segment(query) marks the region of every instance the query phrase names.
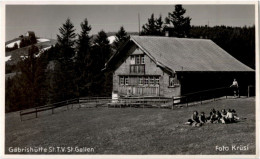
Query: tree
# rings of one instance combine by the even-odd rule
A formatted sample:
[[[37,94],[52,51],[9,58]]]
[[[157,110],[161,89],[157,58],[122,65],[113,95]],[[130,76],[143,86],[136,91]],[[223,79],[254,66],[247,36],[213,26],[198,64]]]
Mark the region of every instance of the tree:
[[[18,44],[16,42],[13,47],[13,50],[18,49]]]
[[[168,17],[166,17],[165,22],[169,24],[171,23],[173,26],[174,27],[173,32],[173,36],[178,37],[189,37],[189,32],[191,27],[190,24],[191,18],[189,17],[184,17],[184,15],[186,12],[186,10],[181,6],[183,5],[175,5],[175,9],[172,13],[168,13]]]
[[[79,95],[84,96],[86,96],[88,91],[88,87],[87,84],[91,77],[90,75],[91,75],[89,68],[91,63],[90,52],[91,46],[91,42],[92,36],[89,36],[89,34],[91,30],[91,26],[88,24],[88,20],[86,18],[81,24],[81,28],[82,30],[78,36],[77,47],[77,53],[75,67],[76,72],[77,88]]]
[[[59,67],[55,68],[55,72],[59,72],[59,77],[58,75],[56,79],[52,78],[48,78],[54,81],[49,81],[49,83],[53,83],[53,85],[58,86],[59,89],[54,90],[50,90],[53,88],[52,87],[48,87],[50,88],[48,92],[52,92],[56,91],[56,92],[59,96],[55,97],[57,98],[52,100],[54,101],[61,100],[65,100],[73,98],[77,96],[76,87],[75,72],[74,67],[75,47],[75,42],[76,42],[75,38],[76,36],[74,26],[70,20],[69,17],[63,25],[59,29],[60,35],[57,35],[57,39],[58,43],[55,47],[58,53],[58,58],[57,62],[59,66]]]
[[[234,57],[243,63],[252,68],[255,69],[255,28],[254,26],[250,27],[239,27],[217,26],[211,27],[205,26],[192,26],[190,32],[190,36],[194,38],[201,38],[210,39]],[[246,52],[246,57],[245,55]]]
[[[37,46],[33,45],[28,49],[28,54],[24,61],[19,62],[21,74],[19,81],[19,86],[22,91],[21,92],[25,97],[23,98],[23,102],[22,102],[25,108],[28,108],[38,106],[44,103],[44,99],[41,98],[45,92],[43,91],[42,91],[44,87],[45,73],[45,65],[43,65],[41,60],[39,60],[36,56],[39,52],[39,50]]]
[[[37,43],[37,40],[35,34],[33,33],[34,34],[30,34],[29,37],[20,36],[21,40],[20,44],[20,48],[35,44]]]
[[[94,45],[91,52],[91,59],[93,60],[90,67],[92,75],[91,81],[89,86],[91,91],[92,95],[107,95],[108,92],[111,93],[112,84],[112,80],[109,80],[111,75],[112,74],[107,74],[101,71],[104,67],[105,64],[110,57],[111,55],[111,49],[107,35],[102,29],[98,34],[96,39],[94,41]]]
[[[154,14],[153,13],[149,19],[148,17],[148,23],[147,23],[144,25],[143,25],[141,33],[141,35],[152,35],[159,36],[163,35],[163,23],[161,15],[160,15],[158,19],[154,18]]]
[[[121,45],[126,42],[129,37],[127,34],[127,33],[122,25],[119,30],[116,34],[116,38],[113,44],[114,47],[117,51],[118,47],[119,49]]]
[[[163,29],[163,25],[162,16],[160,15],[158,19],[157,18],[155,22],[156,26],[155,24],[156,28],[156,34],[162,36],[164,35]]]
[[[30,35],[29,34],[29,39],[30,43],[29,41],[30,45],[38,43],[37,42],[37,40],[35,34],[34,33]]]
[[[61,49],[60,53],[60,57],[66,59],[64,60],[68,60],[74,56],[75,52],[74,48],[75,42],[75,38],[76,36],[74,26],[70,20],[69,17],[64,24],[59,29],[60,35],[57,35],[58,45],[59,45]]]
[[[94,41],[94,52],[97,57],[98,57],[98,61],[97,62],[98,68],[102,69],[103,68],[105,63],[109,58],[111,54],[111,49],[109,43],[108,37],[106,33],[102,30],[98,33],[98,34],[95,40]]]
[[[156,32],[156,26],[155,21],[156,21],[154,17],[154,15],[153,13],[149,19],[148,17],[148,23],[147,23],[144,25],[142,27],[143,30],[141,31],[141,35],[156,35],[157,30]]]

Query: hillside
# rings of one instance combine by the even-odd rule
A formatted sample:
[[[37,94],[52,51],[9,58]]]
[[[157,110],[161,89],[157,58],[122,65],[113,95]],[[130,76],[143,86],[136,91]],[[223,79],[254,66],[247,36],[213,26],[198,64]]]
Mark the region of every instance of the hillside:
[[[7,58],[5,59],[6,63],[6,64],[13,65],[17,63],[20,59],[26,56],[30,47],[31,46],[26,46],[28,47],[19,48],[15,50],[8,52],[7,51],[5,57]],[[51,46],[56,44],[56,40],[51,39],[47,39],[39,38],[37,40],[37,44],[34,44],[41,50],[45,50],[51,47]],[[6,41],[6,46],[11,47],[16,43],[20,44],[19,43],[20,39],[18,38],[15,39],[7,42]]]
[[[142,108],[80,108],[75,104],[73,109],[70,104],[68,111],[66,106],[55,110],[53,115],[51,110],[37,114],[39,118],[35,118],[35,114],[28,115],[23,117],[23,121],[20,121],[19,112],[6,113],[5,146],[5,153],[10,154],[14,154],[8,151],[8,147],[36,147],[40,145],[45,148],[52,146],[75,147],[84,147],[86,146],[95,148],[94,154],[130,154],[134,155],[147,154],[162,154],[167,155],[171,154],[194,155],[207,155],[248,154],[252,155],[256,153],[255,132],[255,98],[241,98],[235,99],[229,98],[190,107],[170,109]],[[213,107],[218,110],[225,109],[235,109],[241,120],[235,123],[227,124],[205,124],[200,127],[192,127],[188,125],[182,125],[187,121],[194,110],[203,111],[208,115],[210,111]],[[248,145],[249,149],[245,151],[231,150],[231,145]],[[230,146],[230,151],[216,151],[216,146],[223,146]],[[69,152],[56,152],[46,152],[45,154],[68,154]],[[80,154],[71,151],[70,154]],[[44,154],[43,152],[39,152],[36,154]],[[83,154],[91,154],[89,153],[80,153]]]
[[[15,50],[8,52],[7,51],[5,57],[6,64],[11,65],[13,65],[17,63],[20,59],[25,57],[27,55],[28,51],[28,50],[30,46],[26,46],[28,47],[19,48]],[[38,49],[43,49],[45,50],[49,48],[53,45],[55,45],[57,41],[55,39],[37,38],[37,42],[36,46],[40,48]],[[19,37],[5,42],[5,46],[10,48],[14,46],[15,42],[16,43],[19,45],[21,38]],[[108,39],[111,45],[114,42],[115,38],[116,32],[109,32],[107,33]],[[138,35],[138,33],[136,32],[130,32],[127,34],[132,35]],[[98,34],[94,34],[92,39],[95,39],[97,35]]]
[[[20,37],[17,38],[15,38],[11,40],[5,42],[5,46],[8,47],[13,47],[14,43],[20,44],[19,43],[22,38]]]

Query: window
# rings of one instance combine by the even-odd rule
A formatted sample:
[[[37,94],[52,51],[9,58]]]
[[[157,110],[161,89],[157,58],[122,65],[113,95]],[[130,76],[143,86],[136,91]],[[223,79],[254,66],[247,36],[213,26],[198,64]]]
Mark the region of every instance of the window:
[[[176,76],[170,76],[169,79],[169,87],[175,87],[173,86],[179,85],[179,83]]]
[[[136,56],[136,64],[140,64],[140,57],[138,56]]]
[[[174,77],[170,77],[169,82],[169,86],[172,87],[174,86]]]
[[[155,77],[155,84],[158,85],[159,85],[159,77]]]
[[[141,55],[131,55],[130,58],[130,73],[145,73],[145,67],[144,60],[144,56],[143,54]]]
[[[141,55],[141,64],[142,64],[146,63],[144,61],[144,55]]]
[[[130,73],[145,73],[145,66],[143,65],[130,65]]]
[[[147,86],[149,82],[149,78],[147,77],[145,77],[145,83]]]
[[[143,83],[143,77],[139,77],[139,84],[142,85],[143,85],[144,81]]]
[[[129,85],[129,77],[125,77],[125,85]]]
[[[120,85],[124,85],[124,77],[119,77],[119,81]]]
[[[149,83],[150,85],[154,85],[154,78],[152,77],[150,77]]]

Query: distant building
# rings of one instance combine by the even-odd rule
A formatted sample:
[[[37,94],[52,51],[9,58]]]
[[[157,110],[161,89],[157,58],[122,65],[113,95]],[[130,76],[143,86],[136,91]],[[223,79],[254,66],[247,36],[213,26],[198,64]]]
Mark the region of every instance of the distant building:
[[[28,32],[24,35],[27,37],[31,37],[34,36],[35,38],[35,33],[32,31],[26,31]]]
[[[231,85],[234,77],[236,78],[241,87],[246,87],[250,84],[254,84],[254,80],[255,74],[254,70],[245,65],[233,57],[213,42],[214,41],[203,39],[195,39],[151,36],[131,36],[130,38],[119,51],[114,54],[105,65],[105,69],[113,70],[113,92],[121,96],[153,96],[176,97],[189,93],[214,88],[223,87],[227,87]]]

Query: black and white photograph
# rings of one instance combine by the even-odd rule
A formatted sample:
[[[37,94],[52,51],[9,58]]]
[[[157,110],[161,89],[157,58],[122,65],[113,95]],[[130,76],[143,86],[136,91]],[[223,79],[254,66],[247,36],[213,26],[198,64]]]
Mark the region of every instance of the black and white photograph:
[[[4,100],[3,113],[4,131],[3,158],[38,156],[39,155],[86,156],[112,155],[169,156],[173,158],[177,155],[209,155],[213,157],[237,155],[246,155],[245,158],[254,158],[258,156],[257,93],[258,53],[258,4],[256,0],[246,3],[180,3],[145,3],[141,4],[119,3],[29,3],[3,3],[4,14],[2,18],[4,26],[3,57],[5,56],[4,84]]]

